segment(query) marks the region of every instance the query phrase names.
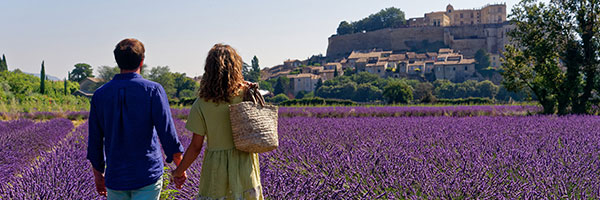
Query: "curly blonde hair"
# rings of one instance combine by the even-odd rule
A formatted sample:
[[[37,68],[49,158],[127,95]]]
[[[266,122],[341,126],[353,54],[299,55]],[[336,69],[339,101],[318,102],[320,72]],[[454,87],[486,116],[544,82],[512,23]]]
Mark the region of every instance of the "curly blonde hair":
[[[242,59],[236,51],[231,46],[223,44],[215,44],[208,53],[205,64],[204,73],[201,82],[199,93],[199,97],[208,101],[212,101],[216,103],[223,102],[231,103],[231,100],[243,86],[244,80],[242,74]]]

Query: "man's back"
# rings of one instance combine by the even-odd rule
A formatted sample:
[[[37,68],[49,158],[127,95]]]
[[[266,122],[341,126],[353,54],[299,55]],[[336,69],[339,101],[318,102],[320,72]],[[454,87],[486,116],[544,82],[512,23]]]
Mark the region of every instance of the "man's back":
[[[174,153],[184,151],[178,140],[172,120],[166,95],[163,88],[158,84],[144,79],[137,73],[116,74],[112,80],[97,90],[94,94],[91,105],[89,122],[90,130],[90,142],[88,148],[88,157],[96,170],[104,169],[104,159],[102,153],[106,154],[106,185],[109,189],[120,190],[127,190],[136,189],[154,183],[162,177],[163,169],[162,153],[159,143],[159,137],[167,158],[167,162],[170,162]]]

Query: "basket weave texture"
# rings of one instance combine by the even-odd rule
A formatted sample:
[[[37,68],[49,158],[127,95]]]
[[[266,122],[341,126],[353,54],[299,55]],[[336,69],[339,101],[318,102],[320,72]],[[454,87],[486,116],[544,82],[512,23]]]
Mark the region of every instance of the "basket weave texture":
[[[277,106],[267,105],[262,106],[251,101],[245,101],[240,103],[231,105],[229,106],[234,144],[238,150],[254,153],[261,153],[270,151],[276,149],[278,145],[277,123],[278,119],[278,110]]]

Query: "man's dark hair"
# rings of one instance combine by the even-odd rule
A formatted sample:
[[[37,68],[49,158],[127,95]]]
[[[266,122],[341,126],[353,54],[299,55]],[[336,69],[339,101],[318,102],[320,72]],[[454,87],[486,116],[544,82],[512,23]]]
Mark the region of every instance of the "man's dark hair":
[[[143,60],[144,60],[145,56],[144,57],[145,50],[144,46],[139,40],[135,39],[128,38],[121,41],[117,44],[113,52],[117,63],[120,69],[131,70],[138,68]]]

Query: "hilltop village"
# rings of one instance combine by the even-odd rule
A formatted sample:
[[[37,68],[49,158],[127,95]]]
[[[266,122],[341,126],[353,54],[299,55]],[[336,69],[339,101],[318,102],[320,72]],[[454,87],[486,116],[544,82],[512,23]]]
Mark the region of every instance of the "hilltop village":
[[[448,5],[445,11],[428,13],[421,17],[408,19],[405,27],[342,35],[335,35],[329,38],[329,45],[326,57],[316,61],[309,59],[305,60],[289,59],[282,64],[261,70],[261,80],[276,79],[283,76],[289,78],[291,91],[294,95],[300,92],[313,92],[319,83],[349,73],[367,72],[383,78],[400,78],[431,82],[438,80],[447,80],[458,83],[470,80],[478,81],[489,80],[497,84],[502,80],[498,73],[494,73],[500,66],[500,56],[506,42],[506,33],[511,27],[506,20],[506,4],[494,4],[478,9],[455,10],[452,5]],[[477,69],[476,64],[480,62],[474,58],[478,52],[484,54],[489,65],[484,69]],[[427,32],[431,34],[418,34]]]

